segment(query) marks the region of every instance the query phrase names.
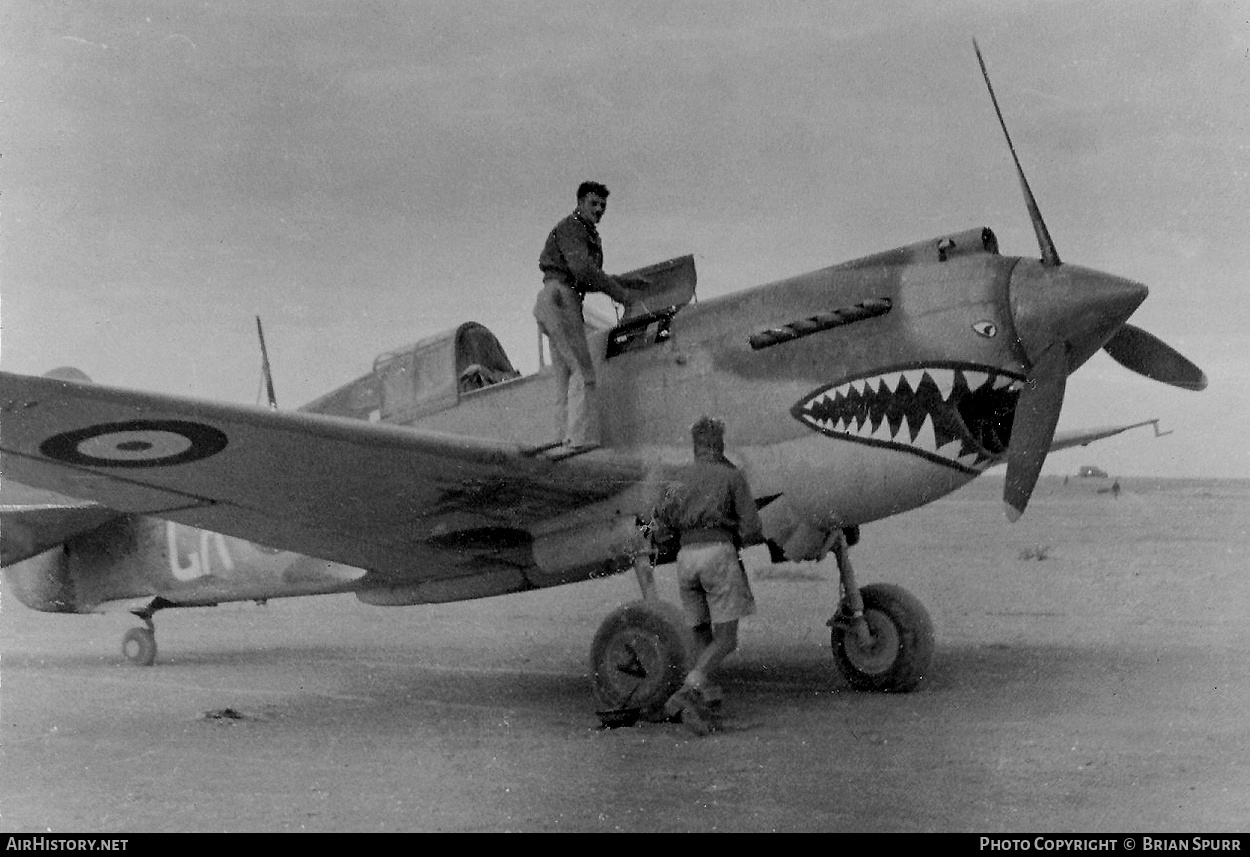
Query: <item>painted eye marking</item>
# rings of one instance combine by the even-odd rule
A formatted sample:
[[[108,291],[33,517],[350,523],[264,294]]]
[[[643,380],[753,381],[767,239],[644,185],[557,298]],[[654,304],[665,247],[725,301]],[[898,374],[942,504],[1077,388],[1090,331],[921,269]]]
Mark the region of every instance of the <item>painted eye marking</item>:
[[[977,322],[972,325],[973,330],[979,335],[988,338],[992,338],[997,335],[998,329],[996,324],[987,320],[983,320]]]
[[[176,465],[209,457],[224,449],[228,442],[226,435],[216,428],[196,422],[173,420],[134,420],[126,422],[102,424],[56,435],[44,441],[40,446],[41,452],[49,458],[77,465],[134,468]]]

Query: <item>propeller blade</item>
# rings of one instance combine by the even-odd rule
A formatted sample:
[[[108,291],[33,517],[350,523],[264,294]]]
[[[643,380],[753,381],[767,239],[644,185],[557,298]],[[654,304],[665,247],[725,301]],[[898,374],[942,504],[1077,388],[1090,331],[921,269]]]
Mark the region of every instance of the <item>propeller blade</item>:
[[[1201,369],[1161,340],[1148,332],[1129,324],[1124,324],[1109,341],[1104,344],[1104,350],[1116,361],[1128,369],[1146,377],[1163,383],[1189,390],[1204,390],[1209,382]]]
[[[1067,373],[1067,347],[1062,341],[1055,341],[1048,346],[1034,365],[1018,400],[1011,433],[1003,498],[1008,521],[1015,522],[1023,514],[1037,481],[1054,435],[1065,392]]]
[[[1056,248],[1049,234],[1033,194],[1028,183],[1008,131],[991,83],[986,66],[975,38],[973,44],[980,67],[999,122],[1009,147],[1017,171],[1029,214],[1039,246],[1042,264],[1052,267],[1062,264]]]

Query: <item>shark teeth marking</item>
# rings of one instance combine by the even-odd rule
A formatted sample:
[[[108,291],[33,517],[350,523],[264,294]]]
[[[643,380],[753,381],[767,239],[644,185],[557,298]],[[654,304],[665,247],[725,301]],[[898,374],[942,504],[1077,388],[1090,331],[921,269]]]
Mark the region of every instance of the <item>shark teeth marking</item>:
[[[989,379],[990,375],[984,372],[970,371],[964,371],[964,376],[970,392],[974,392],[982,387]]]
[[[912,443],[915,447],[931,452],[937,453],[937,445],[932,418],[926,414],[923,422]]]
[[[1014,396],[1023,388],[1024,378],[986,366],[946,366],[895,369],[876,375],[848,379],[813,392],[791,410],[794,416],[809,427],[834,437],[903,450],[966,471],[979,472],[1001,458],[1002,449],[987,450],[976,438],[982,435],[974,421],[1005,420],[1015,406]]]

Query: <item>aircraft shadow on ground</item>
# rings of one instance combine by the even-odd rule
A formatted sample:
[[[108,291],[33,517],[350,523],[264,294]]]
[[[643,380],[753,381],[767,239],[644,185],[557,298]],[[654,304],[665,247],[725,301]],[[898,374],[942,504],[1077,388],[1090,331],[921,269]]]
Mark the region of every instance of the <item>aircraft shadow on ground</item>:
[[[461,668],[408,661],[412,652],[387,649],[271,645],[261,648],[168,653],[154,668],[131,667],[112,654],[5,654],[6,669],[56,672],[108,670],[113,680],[134,672],[136,689],[145,685],[150,676],[187,685],[211,673],[210,685],[219,684],[223,675],[238,675],[240,688],[263,682],[266,671],[275,670],[287,677],[314,670],[327,690],[294,690],[277,704],[288,715],[325,713],[343,707],[372,709],[372,716],[410,722],[412,707],[472,708],[488,712],[560,709],[575,717],[591,717],[596,707],[586,672],[530,669],[523,663],[485,667],[475,665],[471,648],[461,651]],[[781,651],[752,652],[725,665],[720,678],[729,699],[757,711],[780,705],[789,708],[828,707],[833,699],[838,708],[852,709],[886,700],[922,707],[951,698],[1000,699],[1007,703],[1026,687],[1036,708],[1039,694],[1072,704],[1073,684],[1101,677],[1111,678],[1118,670],[1146,671],[1156,660],[1149,652],[1110,652],[1100,645],[999,644],[961,643],[940,647],[924,684],[912,694],[856,693],[838,675],[827,650],[788,657]],[[225,692],[222,705],[234,704]]]
[[[908,694],[898,694],[898,698],[922,697],[926,695],[971,692],[979,694],[996,693],[1022,685],[1064,684],[1069,678],[1113,673],[1133,662],[1142,669],[1156,660],[1148,653],[1109,653],[1105,646],[1090,644],[1061,645],[1022,642],[1017,644],[983,644],[963,643],[939,646],[928,675],[918,689]],[[862,694],[852,689],[839,675],[826,648],[819,658],[810,656],[788,659],[770,654],[763,658],[749,655],[722,668],[722,679],[727,689],[737,687],[752,695],[770,695],[790,701],[810,697],[815,693],[837,693],[848,698],[863,696],[879,698],[883,694]]]

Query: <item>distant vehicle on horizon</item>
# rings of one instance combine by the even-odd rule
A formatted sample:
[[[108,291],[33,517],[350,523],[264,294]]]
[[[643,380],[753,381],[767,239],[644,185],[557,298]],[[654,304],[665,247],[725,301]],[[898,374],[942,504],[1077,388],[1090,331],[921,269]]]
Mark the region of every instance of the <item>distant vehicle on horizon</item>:
[[[1095,466],[1085,465],[1078,468],[1077,476],[1082,478],[1087,477],[1108,478],[1107,472]]]

